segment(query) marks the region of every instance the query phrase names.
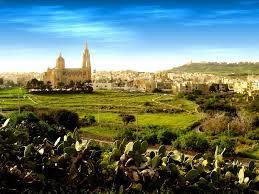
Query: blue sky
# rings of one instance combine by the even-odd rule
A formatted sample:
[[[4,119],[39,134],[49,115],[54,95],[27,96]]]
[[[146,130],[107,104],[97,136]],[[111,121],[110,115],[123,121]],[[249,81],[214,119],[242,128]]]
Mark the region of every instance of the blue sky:
[[[229,0],[225,1],[199,0],[166,0],[162,1],[148,0],[133,0],[129,1],[123,0],[89,0],[81,1],[75,0],[71,1],[65,0],[0,0],[0,71],[44,71],[48,66],[53,68],[57,56],[61,51],[65,59],[67,67],[80,67],[84,42],[87,41],[90,49],[93,69],[100,70],[113,70],[130,69],[142,71],[154,71],[164,69],[183,64],[191,60],[196,61],[224,61],[228,62],[239,61],[259,61],[259,0]]]

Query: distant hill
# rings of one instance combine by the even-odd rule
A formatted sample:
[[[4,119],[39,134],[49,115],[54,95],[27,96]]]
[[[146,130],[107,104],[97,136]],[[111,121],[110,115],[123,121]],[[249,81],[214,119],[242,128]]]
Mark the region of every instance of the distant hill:
[[[177,67],[168,70],[168,72],[184,72],[193,73],[197,72],[204,73],[208,73],[222,75],[237,75],[254,74],[258,74],[259,76],[259,62],[253,63],[248,62],[232,63],[227,63],[208,62],[204,63],[192,63]]]

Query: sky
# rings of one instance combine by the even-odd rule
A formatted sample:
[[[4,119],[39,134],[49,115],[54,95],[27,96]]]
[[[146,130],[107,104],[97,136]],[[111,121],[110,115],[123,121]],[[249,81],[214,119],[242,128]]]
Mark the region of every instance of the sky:
[[[0,0],[0,72],[15,71],[34,71],[43,72],[49,67],[53,68],[60,51],[66,62],[66,67],[81,67],[84,45],[87,41],[91,55],[92,68],[98,71],[105,70],[121,70],[154,71],[167,69],[184,64],[190,61],[216,61],[220,62],[259,61],[259,0],[149,0],[61,0]]]

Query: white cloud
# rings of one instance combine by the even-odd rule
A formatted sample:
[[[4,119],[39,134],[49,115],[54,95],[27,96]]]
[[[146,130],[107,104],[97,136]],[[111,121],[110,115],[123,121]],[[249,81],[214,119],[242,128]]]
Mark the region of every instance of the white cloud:
[[[131,37],[133,33],[127,29],[121,27],[116,25],[111,21],[104,21],[97,16],[101,15],[100,10],[93,8],[86,8],[70,10],[60,6],[35,6],[31,8],[22,8],[14,10],[12,9],[0,9],[1,16],[0,23],[5,24],[13,24],[18,25],[18,29],[30,32],[35,32],[40,33],[51,34],[57,37],[82,37],[91,38],[97,40],[99,39],[104,42],[108,41],[112,41],[116,42],[121,41],[124,39],[126,40]]]

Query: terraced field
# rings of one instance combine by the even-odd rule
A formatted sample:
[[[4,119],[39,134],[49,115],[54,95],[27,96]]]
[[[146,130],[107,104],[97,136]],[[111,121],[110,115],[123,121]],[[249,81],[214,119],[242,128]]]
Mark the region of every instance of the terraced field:
[[[42,108],[60,109],[62,108],[74,111],[78,113],[82,117],[88,114],[93,114],[102,125],[108,124],[123,125],[119,114],[123,113],[134,114],[137,120],[135,124],[140,126],[153,125],[165,126],[171,128],[176,128],[183,129],[191,125],[195,122],[201,119],[204,116],[196,111],[197,105],[193,102],[170,95],[149,93],[135,93],[116,91],[97,91],[92,94],[81,94],[47,95],[37,95],[27,94],[24,89],[15,88],[11,89],[0,90],[0,104],[4,114],[8,114],[9,112],[18,110],[19,105],[30,105]],[[114,135],[115,133],[109,133],[106,128],[102,130],[99,126],[94,129],[89,128],[89,132],[94,133],[95,130],[97,134],[104,133]]]

